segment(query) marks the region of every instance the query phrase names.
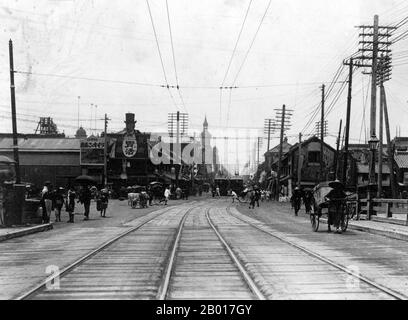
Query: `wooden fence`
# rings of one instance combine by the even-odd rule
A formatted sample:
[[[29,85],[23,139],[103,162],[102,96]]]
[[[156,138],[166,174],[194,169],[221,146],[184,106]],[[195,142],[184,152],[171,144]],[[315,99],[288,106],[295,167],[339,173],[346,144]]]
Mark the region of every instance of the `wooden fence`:
[[[395,223],[399,224],[408,225],[408,199],[395,199],[368,198],[364,199],[360,199],[356,200],[357,205],[356,206],[357,219],[359,219],[362,214],[365,214],[368,220],[386,221]],[[399,215],[406,215],[405,219],[395,219]],[[378,217],[379,214],[385,215],[385,217]]]

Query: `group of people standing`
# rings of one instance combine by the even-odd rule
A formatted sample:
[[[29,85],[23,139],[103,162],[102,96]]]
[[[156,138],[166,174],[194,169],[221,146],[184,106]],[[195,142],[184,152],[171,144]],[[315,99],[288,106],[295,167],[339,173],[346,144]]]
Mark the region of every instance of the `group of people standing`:
[[[68,223],[74,223],[75,209],[75,202],[83,204],[84,208],[84,221],[89,220],[91,200],[96,199],[97,209],[100,213],[101,217],[106,217],[106,210],[108,206],[109,198],[109,194],[107,189],[103,189],[99,191],[93,192],[89,186],[81,186],[78,193],[73,186],[69,186],[66,193],[64,188],[60,187],[53,189],[51,183],[46,182],[41,192],[41,196],[40,205],[42,209],[42,219],[43,223],[49,223],[51,218],[52,212],[55,211],[55,222],[61,222],[61,213],[64,206],[66,211],[69,215]]]
[[[259,200],[263,201],[262,200],[262,191],[259,187],[255,186],[246,192],[243,192],[242,196],[243,198],[248,197],[249,201],[249,207],[250,209],[254,209],[256,204],[258,208],[259,206]],[[234,190],[230,189],[228,193],[232,198],[232,200],[233,204],[236,200],[237,201],[241,203],[240,197],[238,195]]]
[[[313,195],[311,191],[309,190],[303,191],[298,187],[296,187],[293,192],[291,199],[290,198],[293,210],[294,209],[296,217],[297,216],[301,206],[302,200],[303,198],[303,202],[305,206],[306,213],[308,213],[308,214],[312,211],[313,199]]]

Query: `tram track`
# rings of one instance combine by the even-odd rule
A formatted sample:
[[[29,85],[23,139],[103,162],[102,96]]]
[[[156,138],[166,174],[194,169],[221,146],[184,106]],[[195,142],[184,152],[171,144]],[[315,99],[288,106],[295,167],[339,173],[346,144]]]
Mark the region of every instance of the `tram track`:
[[[52,299],[54,296],[56,299],[73,298],[73,299],[80,298],[86,298],[86,290],[81,290],[81,285],[79,284],[76,288],[72,288],[72,295],[64,295],[59,293],[64,292],[65,288],[48,290],[47,287],[50,283],[55,283],[55,281],[61,281],[61,284],[68,275],[94,258],[98,255],[102,254],[114,245],[147,225],[156,219],[172,211],[177,210],[175,207],[169,207],[168,209],[148,217],[142,217],[137,223],[137,224],[124,232],[107,241],[95,249],[75,261],[55,274],[42,281],[42,282],[25,292],[14,298],[15,300],[38,299]],[[74,292],[84,291],[85,295],[77,296]],[[109,257],[103,257],[108,261],[114,264]],[[195,207],[187,208],[187,213],[193,209]],[[95,275],[89,274],[90,278],[91,278]],[[86,279],[86,276],[80,275]],[[114,279],[117,276],[113,276]],[[84,286],[87,286],[86,282]],[[91,292],[89,296],[92,296]]]
[[[248,225],[255,229],[276,239],[303,253],[324,263],[340,271],[357,280],[362,282],[368,286],[383,293],[389,297],[393,299],[400,300],[407,300],[408,297],[374,281],[358,273],[315,252],[290,240],[289,240],[277,233],[272,231],[268,226],[261,222],[250,218],[240,213],[238,215],[232,212],[231,206],[227,206],[226,210],[231,216]]]
[[[197,206],[186,208],[172,208],[138,222],[134,227],[111,239],[63,269],[60,273],[49,278],[30,290],[21,295],[17,299],[41,300],[84,299],[157,299],[161,300],[184,299],[266,299],[233,251],[233,250],[213,224],[208,214],[210,207]],[[49,288],[47,284],[59,282],[59,288]]]
[[[248,300],[253,299],[352,299],[356,298],[407,299],[405,296],[373,281],[289,239],[260,221],[244,215],[228,207],[217,208],[212,201],[203,205],[171,207],[166,210],[135,220],[131,228],[111,239],[66,267],[62,271],[22,294],[16,299],[154,299],[163,300],[186,299],[244,299]],[[361,281],[361,287],[351,289],[344,283],[347,276]],[[60,288],[49,288],[48,283],[59,281]]]
[[[183,299],[252,299],[265,300],[265,297],[233,250],[213,224],[209,215],[209,206],[205,211],[205,219],[198,211],[195,218],[194,213],[186,214],[180,223],[177,235],[168,264],[159,296],[160,300]],[[189,219],[189,226],[185,227],[187,219]]]

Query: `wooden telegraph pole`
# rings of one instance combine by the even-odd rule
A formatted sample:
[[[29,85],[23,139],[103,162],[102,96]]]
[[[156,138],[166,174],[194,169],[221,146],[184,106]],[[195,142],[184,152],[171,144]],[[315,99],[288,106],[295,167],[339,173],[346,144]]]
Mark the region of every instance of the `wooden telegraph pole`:
[[[334,165],[335,175],[334,179],[337,180],[338,178],[339,156],[339,152],[341,135],[342,123],[342,119],[340,119],[340,121],[338,135],[336,143],[336,155],[334,161]],[[344,158],[343,161],[345,161]],[[344,179],[343,182],[344,184]]]
[[[281,109],[276,109],[277,112],[276,117],[276,121],[280,121],[281,122],[280,129],[280,135],[279,154],[279,158],[277,172],[276,185],[275,196],[276,200],[279,200],[280,184],[280,177],[282,165],[283,141],[284,137],[284,133],[289,127],[290,126],[289,122],[289,118],[292,114],[292,110],[288,110],[284,104]]]
[[[299,138],[298,155],[298,163],[297,180],[297,186],[300,190],[301,184],[301,177],[302,163],[301,148],[302,140],[301,142],[302,136],[301,132],[300,134],[299,132]]]
[[[181,166],[180,157],[180,133],[180,113],[181,112],[177,111],[177,116],[176,120],[177,124],[176,130],[176,156],[175,154],[176,160],[175,171],[176,187],[179,187],[179,172],[180,168],[179,163]],[[204,162],[205,165],[205,160],[203,160]]]
[[[381,199],[382,191],[382,182],[383,172],[382,168],[383,162],[383,112],[383,101],[384,95],[382,94],[383,88],[383,83],[381,79],[380,90],[380,102],[379,123],[379,136],[378,157],[378,176],[377,183],[378,187],[377,192],[377,197]]]
[[[279,157],[277,173],[276,193],[276,200],[279,200],[280,185],[280,181],[281,163],[283,147],[283,142],[285,119],[285,111],[286,107],[284,104],[282,108],[281,121],[280,137],[279,152]]]
[[[322,89],[321,114],[320,134],[321,136],[320,155],[320,168],[321,172],[320,177],[320,181],[323,181],[324,179],[324,175],[323,170],[324,166],[323,155],[324,150],[323,146],[324,142],[324,127],[325,129],[324,122],[324,112],[325,92],[325,85],[323,84],[321,88]]]
[[[9,52],[10,74],[10,79],[11,101],[12,124],[13,136],[13,151],[15,164],[16,182],[18,185],[21,181],[21,178],[19,162],[18,139],[17,129],[16,108],[15,94],[14,73],[13,48],[13,44],[11,38],[9,41]]]
[[[345,136],[344,146],[343,159],[342,181],[342,182],[346,187],[347,179],[348,155],[349,138],[350,124],[351,105],[352,95],[352,87],[353,65],[353,58],[350,58],[349,62],[347,63],[349,67],[349,77],[348,86],[347,107],[346,119]]]
[[[107,171],[107,147],[108,143],[107,134],[107,129],[108,121],[111,119],[108,119],[107,114],[105,114],[104,121],[104,181],[104,186],[106,189],[107,185],[108,176]]]
[[[392,198],[395,199],[397,198],[397,194],[394,174],[393,167],[394,156],[391,141],[389,122],[387,106],[386,94],[385,91],[384,86],[382,86],[381,91],[382,91],[383,99],[383,107],[385,124],[386,128],[387,148],[388,156],[389,160],[388,162],[390,173],[390,182],[391,186]]]

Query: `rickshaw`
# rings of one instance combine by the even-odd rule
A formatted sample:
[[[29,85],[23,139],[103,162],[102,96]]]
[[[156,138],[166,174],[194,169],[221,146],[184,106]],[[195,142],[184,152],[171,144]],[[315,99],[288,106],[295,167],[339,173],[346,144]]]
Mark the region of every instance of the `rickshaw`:
[[[347,197],[334,199],[332,202],[326,198],[330,191],[332,191],[334,185],[336,188],[336,184],[342,184],[337,180],[335,181],[327,182],[322,182],[315,186],[313,190],[313,212],[310,213],[310,219],[313,231],[317,232],[319,228],[320,220],[323,214],[323,209],[327,209],[327,215],[328,231],[331,232],[331,225],[333,225],[333,221],[329,221],[329,210],[331,209],[330,204],[337,202],[336,212],[333,213],[336,215],[334,220],[338,220],[339,224],[338,226],[343,233],[347,230],[348,224],[350,217],[349,208],[347,205]]]

